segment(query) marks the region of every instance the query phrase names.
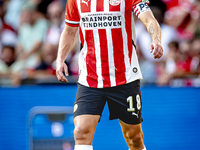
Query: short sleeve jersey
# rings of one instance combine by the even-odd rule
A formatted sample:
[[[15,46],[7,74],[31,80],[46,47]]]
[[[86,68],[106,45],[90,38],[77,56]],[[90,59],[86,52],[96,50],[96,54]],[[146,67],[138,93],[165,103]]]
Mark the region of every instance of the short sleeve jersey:
[[[81,43],[83,47],[80,53],[79,58],[79,78],[78,82],[83,85],[96,88],[103,88],[116,86],[128,83],[138,79],[142,78],[141,72],[139,66],[132,36],[132,27],[134,27],[133,18],[133,12],[139,17],[143,13],[150,10],[147,4],[139,0],[67,0],[66,12],[65,21],[67,25],[74,27],[79,27],[80,39]]]

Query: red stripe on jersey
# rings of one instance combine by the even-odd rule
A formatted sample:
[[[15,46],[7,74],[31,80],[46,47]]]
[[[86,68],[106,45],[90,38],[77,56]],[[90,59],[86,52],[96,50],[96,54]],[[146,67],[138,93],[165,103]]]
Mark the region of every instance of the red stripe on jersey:
[[[85,38],[87,45],[88,49],[87,50],[86,61],[87,65],[86,63],[87,73],[87,80],[88,84],[90,87],[94,87],[97,88],[98,82],[98,78],[96,70],[96,60],[95,47],[94,40],[93,31],[91,30],[86,30],[85,33]]]
[[[139,13],[141,12],[137,13],[137,17],[141,14]]]
[[[126,72],[124,59],[123,42],[122,29],[120,28],[116,28],[118,29],[111,29],[112,37],[114,58],[115,69],[116,85],[116,86],[119,85],[125,84],[126,82],[125,72]]]
[[[124,8],[128,11],[125,11],[125,19],[126,21],[125,27],[126,29],[126,33],[132,33],[131,21],[132,17],[132,10],[127,8],[128,9]],[[130,64],[131,64],[132,52],[133,49],[131,48],[133,48],[132,43],[132,34],[127,34],[127,38],[128,42],[127,45],[128,43],[128,51]],[[127,7],[131,7],[127,4],[126,3],[130,2],[126,0],[125,2],[125,6]]]
[[[132,0],[132,6],[134,6],[143,1],[141,0]]]
[[[134,10],[135,15],[139,10],[138,8]]]
[[[101,59],[102,74],[103,80],[103,87],[110,87],[111,85],[110,78],[109,67],[108,52],[107,38],[105,37],[107,37],[106,33],[106,29],[100,29],[98,30],[100,43]]]
[[[84,47],[84,40],[83,33],[81,27],[79,27],[79,33],[80,41],[83,47]]]
[[[104,0],[97,0],[96,10],[97,12],[102,11],[104,11]]]
[[[91,0],[80,0],[81,5],[80,3],[81,9],[81,11],[82,13],[91,12]]]
[[[114,6],[110,4],[109,5],[109,11],[120,11],[120,7],[121,3],[119,4],[115,6]]]

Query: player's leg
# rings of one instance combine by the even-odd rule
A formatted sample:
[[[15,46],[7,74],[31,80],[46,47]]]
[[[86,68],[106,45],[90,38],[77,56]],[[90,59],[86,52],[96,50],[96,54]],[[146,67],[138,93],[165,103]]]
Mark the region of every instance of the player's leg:
[[[136,81],[123,85],[112,88],[111,88],[107,94],[109,96],[108,105],[110,113],[110,119],[119,119],[123,134],[126,141],[130,149],[131,150],[146,150],[144,149],[143,138],[143,134],[141,126],[142,118],[142,105],[140,89],[140,82],[141,81],[137,80]]]
[[[141,124],[131,125],[132,124],[127,124],[120,120],[119,120],[122,130],[123,134],[129,148],[129,150],[146,150],[146,149],[143,142],[143,134],[141,126]]]
[[[106,102],[104,99],[104,95],[100,89],[95,88],[91,88],[78,84],[78,88],[74,107],[74,121],[75,127],[74,131],[75,145],[75,150],[93,150],[92,143],[94,134],[96,127],[101,115]]]
[[[91,150],[93,149],[92,144],[92,142],[94,134],[96,127],[97,124],[100,118],[100,115],[81,115],[74,118],[75,129],[74,130],[75,146],[75,150]]]

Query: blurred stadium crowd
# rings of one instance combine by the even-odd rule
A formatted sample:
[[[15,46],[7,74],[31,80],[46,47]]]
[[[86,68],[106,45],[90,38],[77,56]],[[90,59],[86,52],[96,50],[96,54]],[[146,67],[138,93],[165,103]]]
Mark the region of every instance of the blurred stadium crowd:
[[[66,0],[0,0],[0,86],[19,86],[25,84],[60,84],[55,75],[55,61],[56,61],[59,38],[65,24],[64,20]],[[143,75],[142,84],[165,86],[200,86],[200,4],[200,0],[150,0],[150,6],[161,27],[162,33],[162,43],[164,50],[164,56],[159,60],[155,60],[149,52],[149,44],[151,43],[151,39],[143,24],[135,17],[136,33],[137,49],[138,57]],[[69,80],[73,82],[76,81],[78,73],[78,56],[80,48],[78,33],[71,52],[65,61],[69,68],[69,72],[71,76]]]

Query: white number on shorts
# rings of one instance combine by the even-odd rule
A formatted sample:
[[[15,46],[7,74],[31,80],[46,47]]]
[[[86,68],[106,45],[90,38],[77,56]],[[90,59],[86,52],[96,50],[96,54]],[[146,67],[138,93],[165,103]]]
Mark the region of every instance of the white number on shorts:
[[[141,102],[139,93],[136,97],[137,105],[137,109],[140,110],[141,108]]]
[[[135,108],[133,106],[133,98],[134,97],[130,96],[127,98],[127,102],[129,102],[129,108],[127,108],[127,111],[130,112],[134,112],[135,110]]]
[[[135,110],[135,109],[133,105],[133,98],[134,97],[130,96],[127,98],[127,102],[129,103],[129,108],[127,108],[127,111],[132,112],[136,111]],[[136,95],[137,109],[140,110],[141,108],[141,102],[139,94],[137,95]]]

